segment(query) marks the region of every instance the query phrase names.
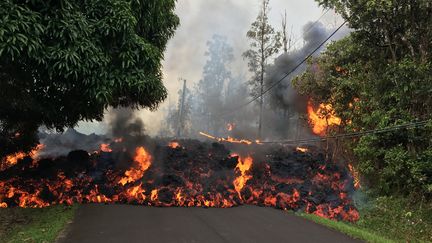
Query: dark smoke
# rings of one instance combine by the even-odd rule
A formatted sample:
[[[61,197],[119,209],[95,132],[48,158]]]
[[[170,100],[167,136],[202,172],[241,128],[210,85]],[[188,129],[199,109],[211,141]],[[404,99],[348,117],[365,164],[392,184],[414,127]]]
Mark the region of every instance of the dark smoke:
[[[99,151],[101,144],[112,144],[115,146],[114,140],[120,139],[124,140],[123,145],[132,150],[138,145],[136,144],[145,143],[150,139],[145,133],[145,128],[143,120],[136,116],[136,112],[128,107],[110,110],[108,122],[109,128],[107,135],[98,135],[94,134],[86,135],[79,132],[72,128],[67,129],[64,133],[52,133],[40,132],[39,136],[41,144],[44,144],[44,147],[39,154],[39,158],[53,158],[67,155],[70,151],[82,150],[90,153],[94,151]]]
[[[292,84],[292,79],[303,72],[307,64],[303,64],[293,72],[291,71],[306,57],[316,49],[334,30],[328,29],[320,22],[314,23],[310,22],[303,27],[303,37],[304,45],[300,48],[284,53],[275,59],[274,64],[267,66],[265,83],[266,89],[283,79],[281,83],[272,89],[266,97],[267,106],[271,109],[267,109],[265,116],[266,132],[267,137],[291,139],[301,138],[311,136],[307,123],[302,117],[306,114],[307,102],[307,97],[300,95],[294,88]],[[322,46],[313,56],[319,55],[324,49]],[[291,72],[290,76],[284,77]],[[335,38],[341,38],[341,35]]]
[[[122,138],[126,137],[133,136],[137,137],[144,136],[145,132],[145,128],[144,123],[141,118],[137,117],[136,113],[133,109],[129,108],[118,108],[120,109],[115,109],[110,112],[110,118],[108,123],[111,130],[111,136],[115,138]]]

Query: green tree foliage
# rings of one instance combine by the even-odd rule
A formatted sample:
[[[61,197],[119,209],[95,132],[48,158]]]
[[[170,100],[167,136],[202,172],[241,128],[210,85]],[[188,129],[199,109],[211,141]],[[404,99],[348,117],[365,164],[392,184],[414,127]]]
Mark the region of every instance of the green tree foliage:
[[[167,42],[174,32],[179,22],[178,17],[174,14],[175,0],[124,1],[114,0],[56,1],[35,1],[5,0],[0,2],[0,145],[1,149],[0,156],[13,152],[17,149],[28,148],[37,142],[35,134],[40,125],[61,130],[65,127],[71,127],[81,120],[101,120],[105,109],[109,106],[126,106],[155,109],[168,93],[162,83],[161,62]]]
[[[430,40],[432,39],[432,32],[430,27],[432,24],[432,2],[429,0],[316,0],[323,6],[333,8],[345,18],[353,29],[365,40],[371,45],[382,48],[388,51],[393,61],[397,61],[407,57],[424,62],[430,60],[432,44]]]
[[[324,54],[310,62],[306,72],[294,81],[296,87],[304,93],[309,95],[317,102],[331,103],[340,117],[344,120],[343,132],[362,131],[387,127],[412,122],[432,119],[432,63],[430,55],[430,43],[423,43],[423,35],[427,35],[430,42],[432,30],[432,26],[424,23],[431,20],[432,6],[429,1],[411,1],[405,4],[400,4],[401,1],[319,1],[327,6],[334,7],[346,18],[355,30],[349,37],[330,45]],[[371,188],[383,194],[408,194],[432,198],[432,121],[425,127],[413,129],[404,129],[394,132],[368,135],[351,141],[351,146],[361,171]],[[390,17],[394,26],[388,23]]]

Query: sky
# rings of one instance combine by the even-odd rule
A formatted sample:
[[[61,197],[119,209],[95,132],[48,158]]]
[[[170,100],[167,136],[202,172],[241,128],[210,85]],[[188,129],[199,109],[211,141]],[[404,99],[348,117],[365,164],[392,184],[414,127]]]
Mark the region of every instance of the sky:
[[[178,0],[176,12],[180,19],[180,24],[175,35],[168,43],[163,64],[163,81],[168,91],[168,97],[156,112],[145,110],[138,111],[138,116],[142,118],[150,135],[156,135],[163,120],[169,106],[177,104],[178,92],[182,85],[178,78],[186,79],[190,88],[200,80],[201,74],[206,61],[205,53],[207,48],[206,44],[214,34],[225,35],[234,49],[235,60],[232,67],[234,75],[248,75],[246,61],[242,59],[241,54],[248,49],[248,41],[245,35],[258,14],[262,0]],[[270,0],[271,9],[269,16],[270,24],[276,29],[281,29],[282,15],[287,12],[288,27],[292,30],[294,39],[301,37],[303,27],[306,23],[315,21],[322,16],[325,11],[313,0]],[[105,121],[100,123],[81,122],[76,130],[88,134],[93,133],[102,134],[106,132],[107,126]],[[330,26],[340,22],[340,18],[330,10],[322,19],[323,24]],[[302,45],[301,40],[297,44]]]

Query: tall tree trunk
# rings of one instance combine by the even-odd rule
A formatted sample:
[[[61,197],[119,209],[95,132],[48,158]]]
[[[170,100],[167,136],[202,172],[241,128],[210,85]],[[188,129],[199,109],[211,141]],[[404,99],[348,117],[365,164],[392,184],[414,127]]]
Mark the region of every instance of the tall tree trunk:
[[[258,135],[258,139],[262,139],[262,132],[263,112],[263,108],[264,100],[263,96],[264,88],[264,82],[265,62],[266,57],[265,54],[265,38],[264,40],[265,34],[265,23],[263,23],[261,29],[261,58],[260,62],[261,66],[260,81],[260,109],[259,120]],[[266,14],[266,7],[264,3],[263,14],[263,19],[265,18]]]
[[[261,67],[260,87],[260,108],[259,125],[259,129],[258,138],[261,139],[262,139],[262,131],[263,113],[263,109],[264,99],[263,95],[264,89],[264,62],[262,62]]]

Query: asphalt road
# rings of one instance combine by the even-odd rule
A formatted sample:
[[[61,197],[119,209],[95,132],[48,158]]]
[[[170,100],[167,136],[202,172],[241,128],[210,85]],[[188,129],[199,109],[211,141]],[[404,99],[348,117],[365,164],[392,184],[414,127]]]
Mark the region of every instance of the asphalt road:
[[[280,210],[250,206],[245,206],[227,209],[203,208],[163,208],[120,205],[83,205],[78,210],[74,222],[69,226],[59,243],[100,243],[114,242],[139,243],[227,243],[261,243],[310,242],[358,242],[342,234]]]

